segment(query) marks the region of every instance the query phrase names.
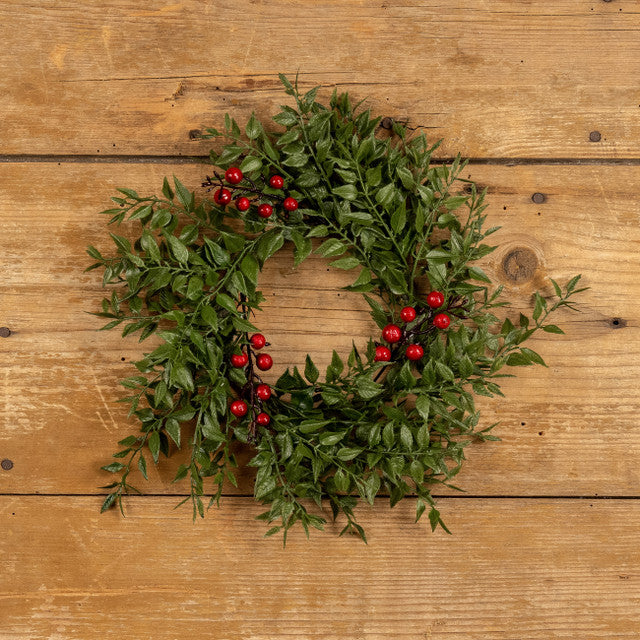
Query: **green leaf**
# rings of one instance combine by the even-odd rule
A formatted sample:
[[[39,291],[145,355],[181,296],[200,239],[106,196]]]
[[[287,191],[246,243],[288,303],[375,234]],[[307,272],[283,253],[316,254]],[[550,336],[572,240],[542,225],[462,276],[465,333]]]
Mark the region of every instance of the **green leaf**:
[[[256,246],[256,254],[261,263],[263,263],[283,246],[284,240],[281,231],[272,229],[261,236]]]
[[[146,460],[143,454],[141,453],[140,453],[138,461],[138,468],[140,471],[145,480],[148,480],[147,469]]]
[[[171,376],[174,383],[181,388],[190,391],[194,391],[194,384],[192,374],[188,367],[182,364],[174,364],[171,369]]]
[[[349,256],[331,262],[330,266],[344,270],[349,270],[354,268],[360,265],[359,261],[356,257]]]
[[[142,249],[144,250],[152,261],[159,263],[161,262],[161,256],[159,248],[154,237],[150,232],[145,229],[142,234],[140,241]]]
[[[362,453],[363,449],[362,448],[348,447],[341,447],[336,454],[337,458],[343,461],[348,461],[352,460]]]
[[[395,439],[394,426],[392,422],[389,422],[384,428],[382,434],[382,439],[385,446],[388,450],[394,445]]]
[[[380,165],[376,166],[376,167],[368,169],[366,173],[366,180],[367,186],[372,187],[377,187],[380,183],[382,174]]]
[[[441,362],[435,362],[435,370],[439,377],[445,380],[452,381],[456,378],[455,377],[451,369]]]
[[[237,308],[236,301],[234,300],[228,295],[224,293],[218,293],[216,296],[215,301],[217,305],[230,312],[235,314],[237,312]]]
[[[249,321],[244,318],[237,316],[232,316],[232,323],[235,329],[240,332],[255,332],[259,330]]]
[[[542,330],[549,333],[558,334],[564,334],[565,332],[561,329],[555,325],[551,324],[547,325],[542,326]]]
[[[466,202],[469,196],[465,195],[462,195],[460,196],[455,196],[448,199],[444,201],[444,205],[448,210],[452,210],[456,209]]]
[[[294,266],[296,267],[310,255],[312,248],[312,243],[310,239],[301,235],[298,231],[291,232],[295,247],[294,256]]]
[[[198,276],[194,276],[189,279],[186,296],[189,300],[194,300],[200,297],[203,293],[204,283],[202,279]]]
[[[532,316],[535,321],[539,319],[544,309],[546,309],[546,301],[540,294],[536,292],[535,295],[535,301],[534,310]]]
[[[320,182],[322,178],[321,174],[314,170],[310,170],[302,173],[296,178],[295,183],[297,187],[305,189],[309,188],[314,187]]]
[[[352,184],[347,184],[337,187],[333,188],[332,193],[346,200],[351,201],[357,199],[358,195],[358,191],[356,187]]]
[[[131,254],[131,245],[128,239],[122,236],[117,235],[112,233],[109,234],[118,248],[120,253],[125,254]]]
[[[400,429],[400,441],[403,447],[408,450],[413,448],[413,437],[411,431],[408,426],[403,424]]]
[[[395,194],[396,190],[393,183],[389,183],[383,187],[378,190],[376,194],[376,201],[384,207],[387,208],[392,204],[395,198]]]
[[[194,204],[194,194],[189,191],[179,180],[179,179],[174,176],[174,183],[177,197],[179,201],[187,211],[192,211]]]
[[[218,329],[218,319],[216,311],[209,305],[206,305],[201,308],[200,313],[202,320],[207,324],[215,331]]]
[[[342,254],[347,250],[347,246],[340,241],[334,238],[328,238],[315,252],[327,257],[337,256]]]
[[[336,472],[333,477],[334,482],[337,490],[343,492],[348,492],[350,485],[350,479],[348,475],[344,471],[341,467]]]
[[[326,225],[317,225],[310,230],[306,235],[307,238],[320,237],[326,237],[330,231]]]
[[[507,357],[506,364],[510,366],[524,366],[531,365],[532,363],[531,359],[526,355],[520,352],[514,352]]]
[[[125,466],[122,464],[118,462],[114,462],[108,465],[104,466],[100,468],[111,473],[115,473],[122,470]]]
[[[568,282],[566,289],[567,294],[571,293],[575,288],[581,277],[581,275],[578,275],[574,277]]]
[[[428,420],[430,412],[430,398],[426,395],[419,395],[416,399],[416,408],[418,412],[424,421]]]
[[[250,141],[259,137],[262,131],[262,126],[253,113],[247,123],[245,128],[245,132]]]
[[[383,388],[381,384],[377,383],[367,376],[358,376],[355,381],[355,383],[358,395],[364,399],[370,399],[380,394]]]
[[[540,355],[536,352],[528,348],[522,347],[521,352],[529,358],[533,363],[540,364],[546,367],[546,364]]]
[[[239,167],[243,173],[248,174],[253,172],[258,171],[262,168],[262,161],[258,158],[251,156],[247,156],[242,162]]]
[[[304,374],[307,380],[313,384],[317,381],[319,376],[319,372],[317,368],[312,361],[309,355],[306,355],[305,370]]]
[[[167,233],[165,236],[167,240],[170,249],[172,253],[176,260],[183,264],[188,262],[189,252],[187,247],[176,237]]]
[[[345,436],[347,432],[338,432],[336,433],[324,433],[319,436],[319,441],[321,445],[326,446],[331,446],[336,444],[342,440]]]
[[[251,254],[247,254],[243,259],[240,265],[240,270],[248,279],[251,282],[255,285],[258,280],[259,266],[257,261],[255,257]]]
[[[469,267],[469,277],[476,280],[488,283],[492,283],[490,279],[482,269],[478,267]]]
[[[406,210],[404,204],[400,207],[392,214],[391,220],[391,227],[393,231],[397,234],[401,233],[406,223]]]
[[[299,423],[298,427],[298,431],[302,433],[307,434],[317,431],[331,423],[331,420],[304,420]]]
[[[102,504],[100,511],[102,513],[108,510],[119,496],[120,496],[119,492],[114,492],[109,494],[108,494]]]
[[[158,431],[153,431],[150,436],[148,440],[148,445],[154,461],[157,465],[160,449],[160,436]]]
[[[163,181],[162,192],[165,197],[169,200],[173,200],[174,196],[174,193],[166,177],[164,177]]]
[[[173,418],[168,418],[165,424],[165,429],[167,433],[172,439],[174,441],[178,448],[180,448],[180,426],[179,421]]]

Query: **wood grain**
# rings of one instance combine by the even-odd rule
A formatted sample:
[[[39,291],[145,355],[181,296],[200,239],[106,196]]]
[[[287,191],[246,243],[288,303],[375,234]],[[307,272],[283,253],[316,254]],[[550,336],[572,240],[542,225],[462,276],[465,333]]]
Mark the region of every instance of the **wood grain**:
[[[467,157],[586,158],[640,158],[640,125],[637,86],[640,75],[640,14],[633,0],[599,1],[567,0],[539,3],[487,0],[452,2],[302,0],[298,1],[217,0],[213,2],[153,0],[142,5],[132,0],[75,0],[70,2],[6,0],[0,5],[0,65],[3,70],[3,97],[0,106],[4,135],[0,137],[0,154],[107,154],[198,155],[206,151],[207,143],[190,139],[190,132],[221,124],[224,111],[232,111],[241,121],[253,111],[266,120],[285,98],[277,80],[278,71],[293,76],[299,69],[303,88],[322,85],[321,98],[326,99],[334,86],[352,91],[358,99],[366,98],[375,112],[425,128],[431,139],[446,138],[439,153],[448,158],[460,151]],[[591,131],[600,132],[600,142],[590,142]]]
[[[113,512],[97,516],[98,498],[40,497],[0,497],[0,518],[4,532],[0,544],[5,569],[0,574],[0,638],[8,640],[134,638],[169,640],[190,636],[220,640],[324,639],[359,640],[544,640],[576,638],[583,640],[619,640],[636,637],[640,622],[640,582],[637,534],[640,523],[640,503],[633,501],[444,499],[440,507],[454,535],[427,532],[424,524],[414,525],[411,505],[363,510],[361,521],[370,534],[368,547],[355,538],[336,538],[337,525],[306,540],[300,531],[290,537],[285,550],[279,539],[261,539],[264,524],[252,519],[261,511],[249,498],[230,498],[208,518],[194,524],[180,512],[172,512],[170,498],[137,499],[126,521]]]
[[[549,362],[549,368],[520,368],[517,379],[505,381],[506,400],[480,402],[485,424],[503,421],[497,430],[504,442],[473,446],[457,484],[473,495],[638,495],[640,442],[636,425],[640,405],[638,319],[640,315],[638,193],[639,167],[546,166],[471,166],[467,174],[489,189],[488,224],[504,226],[493,238],[500,247],[483,265],[495,280],[505,283],[514,312],[530,309],[534,289],[550,294],[549,276],[563,282],[580,271],[590,290],[581,295],[582,314],[562,313],[556,318],[568,336],[540,335],[532,345]],[[132,337],[122,340],[116,332],[96,332],[102,322],[85,312],[95,309],[103,295],[98,272],[82,273],[90,259],[83,252],[89,242],[108,251],[111,243],[104,220],[95,213],[106,206],[115,186],[135,185],[142,194],[159,189],[163,175],[176,173],[193,189],[204,172],[201,167],[146,164],[1,163],[0,194],[2,277],[0,281],[0,324],[15,332],[8,338],[0,338],[0,387],[2,391],[0,418],[0,457],[14,461],[11,471],[0,471],[0,492],[93,493],[109,479],[98,467],[108,462],[117,442],[135,427],[116,400],[122,395],[117,380],[135,372],[130,363],[150,349]],[[375,330],[361,296],[338,290],[353,279],[350,274],[329,272],[325,261],[313,256],[296,271],[286,248],[268,263],[260,282],[268,301],[258,322],[273,344],[274,380],[286,366],[302,365],[308,351],[323,369],[328,364],[332,346],[347,354],[352,338],[362,345]],[[151,493],[181,493],[184,487],[169,484],[180,458],[179,454],[153,471],[151,483],[140,486]],[[518,254],[529,250],[538,264],[526,278]],[[251,473],[242,471],[240,492],[251,493]],[[545,204],[534,204],[530,197],[535,191],[546,194]],[[505,263],[513,279],[504,274]]]

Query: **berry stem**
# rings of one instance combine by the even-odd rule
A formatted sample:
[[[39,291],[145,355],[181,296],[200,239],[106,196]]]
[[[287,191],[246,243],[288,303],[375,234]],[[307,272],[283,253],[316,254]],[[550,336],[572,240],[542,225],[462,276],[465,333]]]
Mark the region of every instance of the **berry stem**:
[[[223,176],[217,172],[214,172],[217,182],[213,180],[210,176],[206,175],[206,181],[202,183],[202,187],[206,187],[207,193],[217,188],[225,188],[231,191],[232,195],[237,192],[242,193],[250,193],[261,197],[278,200],[278,201],[283,202],[286,197],[275,194],[268,194],[261,190],[252,180],[245,176],[242,178],[252,186],[250,187],[227,184],[224,180]]]

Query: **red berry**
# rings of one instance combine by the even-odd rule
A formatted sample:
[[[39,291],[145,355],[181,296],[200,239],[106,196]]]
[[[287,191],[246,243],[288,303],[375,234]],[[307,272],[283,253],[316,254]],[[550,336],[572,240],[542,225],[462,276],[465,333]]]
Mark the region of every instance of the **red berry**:
[[[278,175],[272,175],[269,181],[270,186],[275,189],[281,189],[284,185],[284,181],[282,177]]]
[[[391,360],[391,352],[388,347],[382,346],[377,346],[375,350],[375,354],[374,361],[383,361],[385,362]]]
[[[257,415],[256,419],[256,423],[259,425],[264,426],[268,426],[271,420],[270,416],[263,412]]]
[[[298,204],[297,200],[291,197],[287,197],[284,201],[283,204],[283,208],[287,211],[291,212],[296,210],[298,208]]]
[[[248,408],[247,404],[242,400],[236,400],[230,405],[230,410],[233,415],[237,417],[241,417],[247,414]]]
[[[269,386],[265,384],[259,384],[256,389],[256,395],[260,400],[265,401],[269,400],[271,396],[271,390]]]
[[[246,197],[241,197],[236,200],[236,207],[238,210],[243,212],[248,210],[249,209],[251,204],[250,200]]]
[[[214,194],[214,202],[219,205],[226,205],[230,203],[232,198],[231,192],[228,189],[222,188],[217,190]]]
[[[433,323],[437,328],[441,329],[445,329],[449,327],[450,323],[450,319],[448,315],[443,313],[439,313],[433,318]]]
[[[408,359],[414,361],[418,360],[422,358],[424,354],[423,348],[420,345],[412,344],[407,347],[406,351],[406,355]]]
[[[230,359],[232,366],[237,368],[241,368],[247,365],[248,361],[248,357],[246,353],[240,354],[233,354]]]
[[[256,364],[259,369],[265,371],[270,369],[273,365],[273,361],[271,356],[267,354],[260,354],[256,359]]]
[[[385,326],[382,332],[382,337],[386,342],[391,343],[395,343],[399,341],[402,337],[402,333],[401,329],[397,326],[393,324],[388,324],[390,325]]]
[[[235,167],[231,167],[226,170],[225,174],[225,178],[227,182],[234,185],[240,183],[243,178],[243,173],[239,168]]]
[[[264,203],[265,204],[261,204],[258,208],[258,214],[260,217],[267,218],[271,216],[273,212],[273,208],[271,205]]]
[[[429,307],[436,309],[442,306],[444,302],[444,296],[441,292],[437,291],[432,291],[427,295],[426,301]]]
[[[402,309],[400,313],[400,316],[403,321],[407,323],[413,321],[416,317],[416,310],[412,307],[407,306]]]
[[[258,333],[251,336],[250,341],[253,347],[258,350],[263,348],[266,343],[266,339],[264,335]]]

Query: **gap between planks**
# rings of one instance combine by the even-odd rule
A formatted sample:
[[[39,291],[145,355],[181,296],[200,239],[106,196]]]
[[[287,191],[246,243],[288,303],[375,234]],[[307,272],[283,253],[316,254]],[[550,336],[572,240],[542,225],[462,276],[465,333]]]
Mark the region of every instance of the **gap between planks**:
[[[573,500],[577,501],[596,500],[624,500],[629,501],[640,500],[640,496],[610,495],[582,495],[578,496],[572,495],[528,495],[524,494],[516,495],[469,494],[461,495],[439,494],[432,494],[433,499],[441,501],[451,499],[455,500],[468,499],[474,500],[478,499],[487,500],[561,500],[566,501]],[[0,497],[66,497],[91,498],[109,495],[107,492],[99,493],[68,493],[0,492]],[[153,493],[135,494],[124,495],[125,500],[134,499],[161,498],[175,498],[188,497],[192,494],[182,493]],[[220,498],[254,498],[253,493],[222,493]],[[378,494],[377,498],[382,499],[387,498],[389,494]],[[413,494],[407,494],[406,499],[418,497]],[[203,494],[202,498],[210,498],[212,494]]]
[[[48,163],[99,164],[103,163],[108,164],[210,164],[208,155],[195,155],[191,156],[179,155],[125,155],[107,154],[103,155],[91,154],[0,154],[0,163]],[[469,164],[506,166],[547,165],[566,165],[570,166],[591,165],[626,166],[640,166],[640,158],[586,158],[582,157],[566,158],[532,158],[522,157],[518,158],[504,157],[462,157]],[[450,164],[456,159],[449,157],[433,157],[431,164]]]

